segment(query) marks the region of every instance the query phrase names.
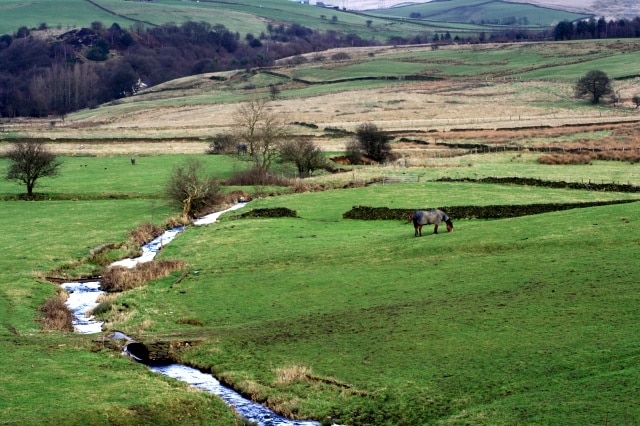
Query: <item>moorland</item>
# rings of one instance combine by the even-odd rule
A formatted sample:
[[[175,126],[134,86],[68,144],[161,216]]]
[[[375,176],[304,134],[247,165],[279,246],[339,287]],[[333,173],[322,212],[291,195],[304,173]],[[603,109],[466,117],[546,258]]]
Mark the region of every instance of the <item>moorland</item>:
[[[637,110],[631,99],[638,93],[637,40],[579,42],[450,46],[435,50],[428,46],[347,49],[338,61],[327,51],[304,63],[263,70],[203,74],[155,86],[137,95],[53,120],[23,119],[3,124],[2,149],[17,140],[40,140],[65,160],[59,177],[40,182],[41,201],[19,201],[23,188],[2,180],[1,336],[3,391],[0,422],[10,424],[243,424],[218,399],[151,372],[121,355],[105,338],[118,329],[142,341],[191,342],[174,356],[181,361],[211,372],[235,389],[287,416],[340,424],[629,424],[638,422],[638,295],[640,240],[638,203],[615,204],[504,218],[454,217],[455,231],[416,238],[406,220],[356,220],[343,217],[354,205],[406,209],[465,206],[558,204],[639,199]],[[196,157],[221,180],[248,166],[236,157],[205,154],[212,136],[229,130],[241,104],[268,94],[272,84],[278,84],[279,96],[268,103],[271,111],[285,117],[291,137],[309,137],[331,157],[342,153],[359,123],[374,122],[391,136],[396,161],[374,166],[345,166],[341,173],[319,172],[290,186],[253,185],[240,188],[254,199],[245,207],[206,227],[190,227],[158,256],[187,262],[187,267],[138,288],[106,297],[101,304],[104,334],[87,336],[44,328],[42,305],[65,294],[46,277],[91,271],[90,250],[105,244],[127,242],[130,231],[147,222],[163,225],[180,210],[166,202],[163,189],[175,165]],[[597,105],[572,97],[575,80],[591,69],[604,69],[613,80],[618,103]],[[488,178],[527,177],[543,182],[624,183],[631,189],[612,191],[481,181]],[[249,210],[282,206],[297,212],[295,218],[242,216]],[[386,177],[412,177],[384,185]],[[588,156],[587,161],[571,162],[573,155]],[[291,170],[283,165],[277,172],[290,177]]]

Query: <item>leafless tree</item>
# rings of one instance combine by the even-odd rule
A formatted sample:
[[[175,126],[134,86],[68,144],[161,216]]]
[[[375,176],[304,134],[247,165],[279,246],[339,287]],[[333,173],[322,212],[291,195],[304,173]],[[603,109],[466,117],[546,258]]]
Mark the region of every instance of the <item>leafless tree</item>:
[[[279,156],[280,149],[287,132],[286,125],[279,115],[270,110],[267,99],[258,98],[241,105],[236,112],[234,116],[234,123],[237,139],[246,145],[249,156],[254,162],[256,168],[268,171],[273,163]]]
[[[170,200],[182,206],[182,216],[185,218],[192,218],[201,213],[209,207],[213,206],[221,200],[220,185],[215,178],[205,175],[204,167],[203,163],[195,159],[188,159],[184,165],[176,166],[166,186],[166,194]]]
[[[33,198],[33,191],[38,180],[43,177],[54,177],[58,175],[62,162],[56,155],[49,151],[43,143],[39,142],[30,141],[28,142],[16,142],[4,156],[11,161],[9,167],[6,177],[7,180],[14,180],[27,186],[27,198]]]

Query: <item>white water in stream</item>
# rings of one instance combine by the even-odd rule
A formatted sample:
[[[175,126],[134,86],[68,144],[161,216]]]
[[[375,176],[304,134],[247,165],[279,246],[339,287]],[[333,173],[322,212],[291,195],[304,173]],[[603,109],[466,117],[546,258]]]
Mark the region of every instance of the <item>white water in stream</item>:
[[[153,371],[175,379],[183,381],[198,389],[210,392],[218,396],[236,411],[242,417],[261,426],[319,426],[320,422],[291,420],[280,416],[263,406],[247,399],[231,389],[225,387],[210,374],[203,373],[196,369],[180,364],[165,365],[148,367]],[[95,320],[90,313],[98,304],[97,299],[104,293],[100,288],[100,281],[91,282],[71,282],[60,285],[70,294],[66,304],[73,313],[74,317],[73,325],[76,332],[84,334],[92,334],[101,332],[103,323]],[[115,262],[110,266],[121,266],[132,268],[139,263],[151,261],[160,250],[177,236],[185,227],[179,227],[168,231],[142,247],[143,253],[140,257]],[[247,203],[239,203],[228,209],[214,213],[194,221],[194,225],[204,225],[213,223],[224,213],[244,207]],[[114,339],[129,339],[123,333],[115,332]]]

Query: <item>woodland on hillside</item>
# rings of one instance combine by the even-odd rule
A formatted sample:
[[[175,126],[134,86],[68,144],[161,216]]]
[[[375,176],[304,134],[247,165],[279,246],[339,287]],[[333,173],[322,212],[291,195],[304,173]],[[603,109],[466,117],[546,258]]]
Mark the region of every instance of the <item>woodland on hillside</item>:
[[[298,24],[282,25],[268,24],[261,34],[241,34],[232,32],[224,26],[191,21],[178,25],[171,23],[149,28],[137,24],[127,30],[115,23],[108,27],[96,20],[89,28],[74,29],[57,36],[41,37],[47,28],[44,23],[37,31],[22,27],[13,34],[0,35],[0,118],[64,116],[68,113],[135,94],[140,89],[184,76],[235,69],[249,69],[273,65],[277,59],[290,57],[305,60],[298,55],[340,47],[368,46],[386,43],[380,41],[365,40],[355,34],[342,34],[334,31],[318,32]],[[607,22],[602,18],[577,23],[561,22],[551,32],[556,40],[623,37],[640,37],[640,18]],[[435,49],[439,44],[519,41],[548,39],[549,32],[534,32],[505,26],[504,30],[463,39],[449,34],[430,33],[405,39],[396,37],[385,42],[392,45],[433,43]]]

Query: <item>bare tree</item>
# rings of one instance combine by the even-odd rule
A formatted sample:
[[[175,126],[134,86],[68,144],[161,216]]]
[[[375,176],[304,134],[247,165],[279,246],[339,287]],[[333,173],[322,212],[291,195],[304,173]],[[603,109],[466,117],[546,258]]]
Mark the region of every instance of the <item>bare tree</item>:
[[[268,171],[273,163],[278,157],[281,145],[286,135],[286,125],[279,115],[271,111],[268,107],[268,100],[264,99],[256,99],[241,105],[236,112],[234,120],[237,139],[246,145],[249,156],[254,162],[256,168]]]
[[[54,177],[58,175],[62,162],[56,155],[49,151],[43,143],[39,142],[30,141],[28,142],[15,142],[4,156],[11,161],[6,177],[7,180],[14,180],[27,186],[27,196],[33,199],[33,191],[38,180],[43,177]]]
[[[204,167],[203,163],[196,159],[187,159],[184,165],[176,166],[166,186],[166,194],[170,200],[182,206],[182,216],[185,218],[192,218],[219,202],[221,198],[219,182],[214,178],[210,176],[205,176]]]
[[[281,148],[280,155],[281,160],[285,162],[293,162],[297,169],[300,177],[306,177],[311,175],[313,171],[322,168],[326,163],[326,159],[321,149],[308,139],[289,140],[283,144]]]

